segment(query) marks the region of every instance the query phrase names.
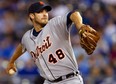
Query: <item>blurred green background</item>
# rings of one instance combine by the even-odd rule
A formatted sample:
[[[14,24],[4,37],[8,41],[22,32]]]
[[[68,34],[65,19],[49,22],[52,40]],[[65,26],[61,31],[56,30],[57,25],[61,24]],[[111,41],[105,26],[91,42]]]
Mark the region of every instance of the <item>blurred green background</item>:
[[[72,44],[74,51],[78,64],[79,69],[84,80],[84,84],[116,84],[116,0],[41,0],[49,4],[53,7],[53,11],[49,12],[50,18],[67,13],[72,10],[78,10],[81,14],[83,19],[83,23],[91,25],[93,28],[100,32],[101,36],[101,38],[95,51],[92,55],[88,56],[85,52],[80,46],[79,41],[78,32],[75,27],[75,25],[72,26],[71,37]],[[20,42],[23,35],[28,29],[32,28],[32,25],[29,19],[27,14],[27,10],[29,6],[32,2],[38,1],[40,0],[0,0],[0,84],[43,84],[43,78],[41,78],[39,74],[39,70],[38,70],[30,56],[27,52],[16,61],[16,66],[17,64],[18,71],[15,75],[11,76],[8,76],[5,71],[7,64],[15,49],[18,43]]]

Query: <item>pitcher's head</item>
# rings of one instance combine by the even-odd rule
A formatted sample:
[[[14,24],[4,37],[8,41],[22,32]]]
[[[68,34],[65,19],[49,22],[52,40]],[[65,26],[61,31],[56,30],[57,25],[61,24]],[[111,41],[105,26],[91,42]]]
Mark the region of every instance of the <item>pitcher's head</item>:
[[[51,9],[51,6],[48,5],[41,1],[37,2],[34,2],[36,3],[31,4],[28,10],[28,12],[29,16],[33,23],[34,22],[38,24],[46,25],[48,21],[48,12],[51,11],[52,7]]]

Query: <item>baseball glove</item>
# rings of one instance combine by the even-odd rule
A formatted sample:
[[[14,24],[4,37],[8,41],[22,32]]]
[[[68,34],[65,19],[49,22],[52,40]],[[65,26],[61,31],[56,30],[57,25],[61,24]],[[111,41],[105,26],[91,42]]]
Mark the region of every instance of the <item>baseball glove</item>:
[[[80,42],[81,48],[82,46],[83,50],[84,48],[88,55],[89,55],[93,53],[97,45],[97,43],[100,38],[100,34],[98,32],[88,25],[84,25],[80,28],[79,32]]]

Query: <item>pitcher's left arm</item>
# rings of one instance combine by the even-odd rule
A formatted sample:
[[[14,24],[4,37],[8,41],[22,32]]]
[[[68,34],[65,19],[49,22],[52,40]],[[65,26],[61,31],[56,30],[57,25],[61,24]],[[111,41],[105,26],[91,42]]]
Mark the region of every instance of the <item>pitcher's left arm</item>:
[[[95,49],[97,45],[97,43],[100,38],[100,34],[98,32],[88,25],[83,24],[82,17],[78,11],[74,11],[76,12],[71,13],[70,18],[70,20],[74,23],[76,27],[79,32],[80,40],[81,47],[84,48],[88,55],[92,54]]]

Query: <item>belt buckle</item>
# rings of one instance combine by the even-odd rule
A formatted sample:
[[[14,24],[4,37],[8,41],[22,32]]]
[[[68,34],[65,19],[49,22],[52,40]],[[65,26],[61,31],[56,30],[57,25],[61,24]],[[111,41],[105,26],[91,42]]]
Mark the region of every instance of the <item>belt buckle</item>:
[[[74,73],[73,71],[74,75],[78,74],[74,71]]]
[[[62,75],[62,80],[65,80],[66,78],[65,74],[63,77]]]
[[[74,75],[76,75],[77,77],[78,72],[76,71],[74,71]]]

